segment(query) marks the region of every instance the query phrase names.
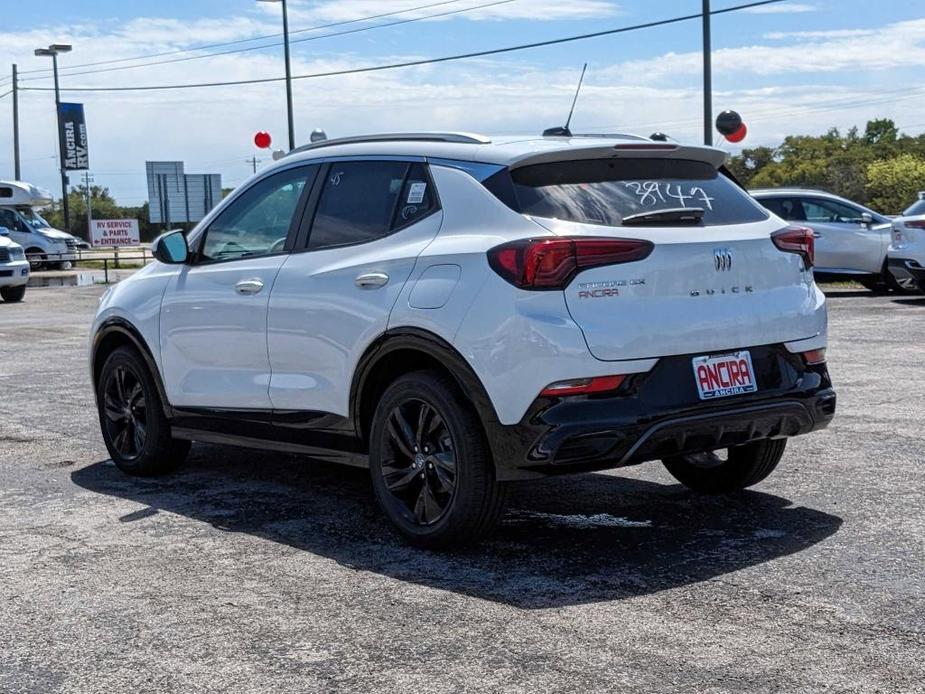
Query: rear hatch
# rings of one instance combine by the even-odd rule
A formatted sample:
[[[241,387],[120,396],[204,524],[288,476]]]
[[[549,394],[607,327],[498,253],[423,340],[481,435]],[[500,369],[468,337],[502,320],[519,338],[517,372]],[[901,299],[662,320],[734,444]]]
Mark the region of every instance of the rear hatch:
[[[592,354],[600,360],[622,360],[686,354],[702,354],[811,338],[825,330],[824,301],[800,255],[779,250],[770,237],[784,226],[717,169],[716,151],[703,148],[703,160],[693,159],[699,148],[684,148],[684,160],[670,150],[653,154],[636,150],[633,155],[524,165],[510,171],[509,200],[538,224],[558,235],[640,239],[653,242],[653,250],[644,260],[590,268],[578,273],[564,291],[569,312],[583,333]]]

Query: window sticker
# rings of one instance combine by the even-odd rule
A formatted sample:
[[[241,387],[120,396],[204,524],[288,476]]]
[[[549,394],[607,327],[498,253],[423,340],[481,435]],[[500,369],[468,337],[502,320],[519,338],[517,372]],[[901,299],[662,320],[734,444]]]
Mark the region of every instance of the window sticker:
[[[406,202],[411,205],[421,204],[423,202],[427,184],[426,182],[415,182],[410,185],[407,200]]]

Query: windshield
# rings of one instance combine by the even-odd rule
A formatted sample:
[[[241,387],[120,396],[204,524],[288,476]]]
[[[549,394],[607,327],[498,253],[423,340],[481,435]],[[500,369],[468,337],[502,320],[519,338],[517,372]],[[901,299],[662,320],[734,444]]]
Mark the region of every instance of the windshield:
[[[768,213],[731,181],[708,163],[688,160],[635,158],[631,159],[600,159],[547,163],[518,168],[508,174],[513,184],[513,205],[518,211],[529,215],[599,225],[620,226],[624,217],[670,210],[687,209],[703,209],[702,220],[696,225],[709,226],[763,221],[768,218]],[[671,214],[660,216],[652,215],[652,223],[661,226],[672,226],[678,224]],[[491,189],[490,179],[485,184]]]
[[[925,215],[925,199],[920,199],[903,211],[903,216],[908,216]]]
[[[16,208],[26,223],[27,223],[35,230],[52,227],[52,226],[31,207]]]

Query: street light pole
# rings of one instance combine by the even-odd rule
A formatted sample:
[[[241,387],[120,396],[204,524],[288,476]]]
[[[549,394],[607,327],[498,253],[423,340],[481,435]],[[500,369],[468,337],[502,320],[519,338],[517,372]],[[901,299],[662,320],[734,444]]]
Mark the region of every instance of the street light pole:
[[[36,49],[34,53],[38,56],[52,57],[55,97],[56,119],[58,134],[60,175],[61,179],[63,212],[64,222],[64,231],[70,232],[70,223],[69,204],[67,187],[68,183],[67,171],[65,162],[66,150],[63,133],[60,108],[60,92],[57,57],[59,53],[69,52],[72,48],[69,44],[51,44],[48,48]]]
[[[56,120],[58,132],[59,148],[59,158],[62,193],[63,214],[64,222],[64,231],[70,233],[70,221],[68,191],[67,189],[68,183],[67,171],[65,167],[65,143],[63,137],[60,108],[60,94],[58,70],[57,57],[57,52],[53,52],[52,56],[53,66],[55,96]]]
[[[711,17],[710,0],[703,0],[702,20],[703,24],[703,97],[704,119],[704,144],[709,146],[713,145],[712,100],[712,76],[711,53]]]
[[[282,8],[283,31],[284,39],[285,75],[287,102],[288,130],[289,150],[295,149],[295,139],[291,68],[287,0],[257,0],[264,2],[281,2]]]

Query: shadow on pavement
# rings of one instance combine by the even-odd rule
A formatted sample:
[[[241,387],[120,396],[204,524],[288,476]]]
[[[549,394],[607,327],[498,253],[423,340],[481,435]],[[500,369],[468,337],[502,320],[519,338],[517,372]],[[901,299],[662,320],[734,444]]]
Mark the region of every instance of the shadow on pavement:
[[[893,303],[897,304],[906,305],[919,306],[921,307],[925,306],[925,296],[917,296],[913,295],[904,298],[898,299],[894,299]]]
[[[72,472],[72,482],[88,490],[135,501],[147,507],[111,521],[115,523],[144,522],[162,510],[206,522],[223,531],[250,534],[333,559],[344,565],[410,582],[530,609],[621,599],[699,582],[804,550],[834,534],[842,519],[816,510],[791,505],[786,499],[754,491],[727,498],[699,496],[680,487],[599,474],[562,477],[514,486],[507,516],[493,540],[456,553],[433,553],[407,547],[391,535],[372,498],[367,471],[293,457],[198,444],[187,466],[172,476],[153,480],[127,477],[106,460]]]

